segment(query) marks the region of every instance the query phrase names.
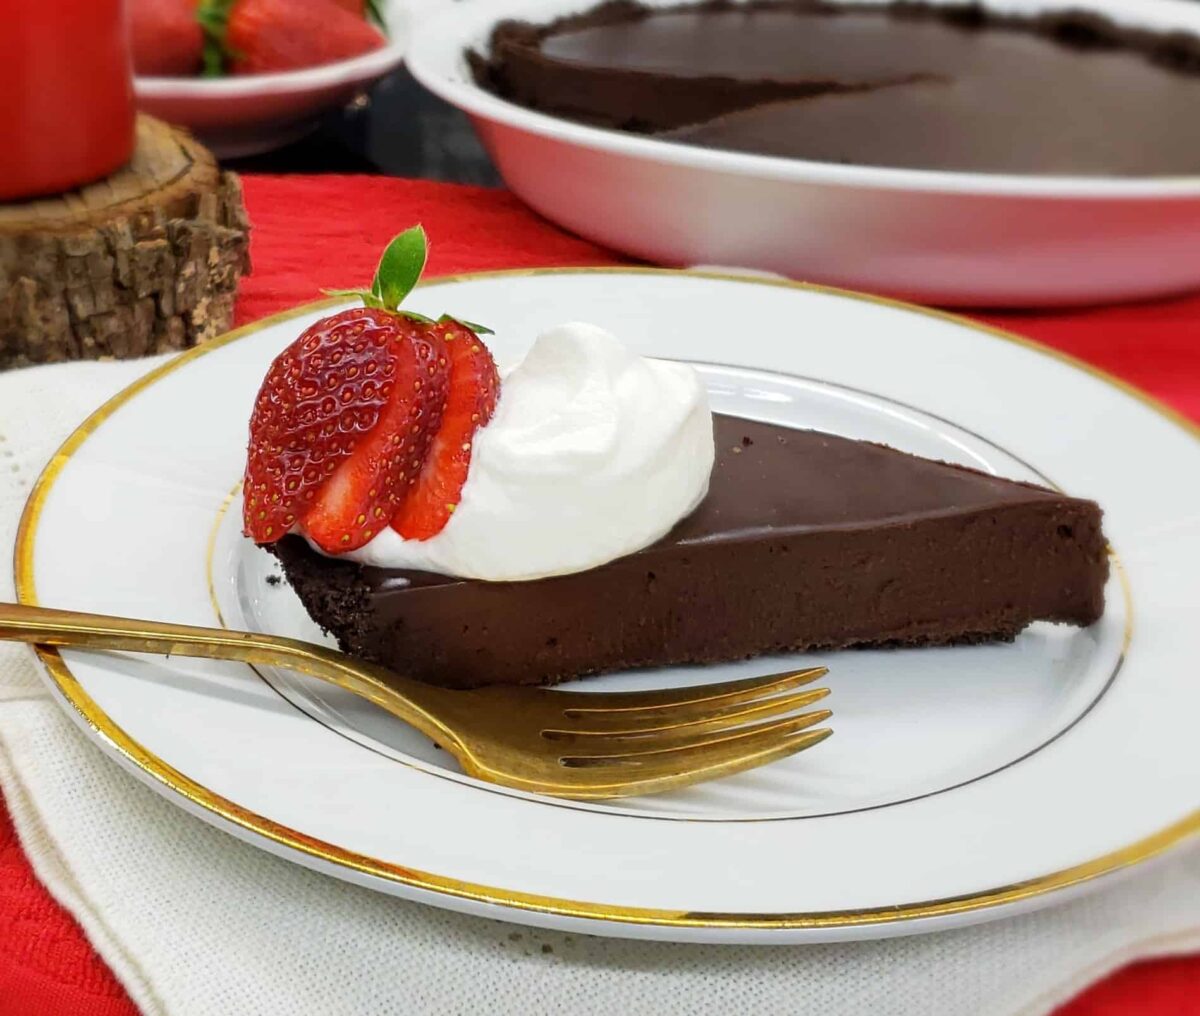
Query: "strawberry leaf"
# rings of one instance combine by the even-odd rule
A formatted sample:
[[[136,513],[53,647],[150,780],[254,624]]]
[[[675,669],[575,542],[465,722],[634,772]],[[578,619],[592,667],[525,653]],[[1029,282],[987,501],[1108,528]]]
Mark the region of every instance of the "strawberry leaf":
[[[202,0],[196,8],[195,17],[203,32],[203,77],[221,77],[225,73],[228,54],[225,44],[229,15],[236,0]]]
[[[388,27],[383,14],[381,0],[365,0],[364,9],[364,13],[367,20],[373,23],[383,31],[386,36],[388,33]]]
[[[381,257],[372,286],[372,294],[381,301],[386,309],[395,311],[418,282],[425,265],[427,256],[427,237],[422,227],[417,225],[400,234],[391,241]]]
[[[325,295],[333,297],[352,297],[361,299],[365,306],[389,311],[421,324],[434,324],[434,319],[412,311],[400,311],[399,306],[419,281],[426,262],[428,243],[422,226],[417,225],[396,236],[385,250],[381,258],[370,290],[354,289],[322,289]],[[441,323],[454,321],[478,334],[493,334],[492,329],[448,315],[443,315],[436,320]]]
[[[439,323],[455,322],[469,329],[477,335],[489,334],[495,334],[493,330],[487,327],[467,320],[462,318],[447,314],[443,314],[439,319]]]
[[[322,289],[323,294],[330,297],[352,297],[360,299],[366,307],[377,309],[385,309],[382,301],[374,292],[358,289]]]

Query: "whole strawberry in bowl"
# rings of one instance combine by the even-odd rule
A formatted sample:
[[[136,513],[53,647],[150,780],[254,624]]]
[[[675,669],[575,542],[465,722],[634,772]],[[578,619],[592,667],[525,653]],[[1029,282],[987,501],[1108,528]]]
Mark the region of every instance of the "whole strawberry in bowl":
[[[412,5],[404,0],[128,0],[138,108],[155,116],[187,128],[222,158],[261,153],[297,139],[315,128],[321,115],[352,100],[401,63],[412,17]]]
[[[302,332],[272,363],[258,393],[251,418],[243,492],[244,533],[263,545],[297,532],[329,555],[358,550],[389,527],[405,539],[425,540],[438,534],[449,522],[467,479],[475,433],[492,419],[501,384],[494,361],[479,333],[487,330],[447,315],[435,320],[399,308],[424,268],[427,247],[425,233],[418,225],[397,236],[385,250],[370,290],[339,292],[360,298],[362,305],[320,319]]]

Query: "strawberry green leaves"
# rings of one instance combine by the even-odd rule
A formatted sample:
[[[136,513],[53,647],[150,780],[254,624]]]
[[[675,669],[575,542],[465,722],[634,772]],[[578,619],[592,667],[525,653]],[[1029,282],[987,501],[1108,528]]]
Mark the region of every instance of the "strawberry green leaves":
[[[372,295],[381,300],[384,309],[395,311],[416,285],[426,265],[428,247],[426,233],[421,225],[416,225],[395,237],[386,248],[380,260],[372,285]]]
[[[493,330],[481,325],[467,320],[463,318],[454,316],[447,314],[443,314],[438,319],[438,323],[442,324],[451,323],[456,323],[474,332],[478,335],[487,334],[495,334]]]
[[[400,305],[417,285],[426,265],[428,256],[428,239],[423,227],[418,224],[397,235],[388,245],[380,259],[370,290],[354,289],[322,290],[327,296],[358,297],[366,307],[391,312],[423,324],[433,324],[435,319],[407,310],[400,311]],[[491,329],[445,313],[436,320],[440,323],[455,321],[479,334],[494,334]]]
[[[204,34],[204,58],[203,77],[222,77],[226,71],[226,54],[224,48],[229,16],[235,0],[201,0],[196,9],[196,18],[200,25]]]
[[[428,247],[426,235],[422,226],[418,224],[395,237],[388,245],[379,262],[370,290],[352,289],[322,291],[331,296],[351,296],[360,298],[366,307],[398,313],[400,304],[417,284],[426,264]],[[426,324],[431,320],[423,316],[406,312],[407,316]]]
[[[367,19],[375,24],[386,33],[388,28],[382,9],[382,0],[365,0],[364,9],[364,13]]]

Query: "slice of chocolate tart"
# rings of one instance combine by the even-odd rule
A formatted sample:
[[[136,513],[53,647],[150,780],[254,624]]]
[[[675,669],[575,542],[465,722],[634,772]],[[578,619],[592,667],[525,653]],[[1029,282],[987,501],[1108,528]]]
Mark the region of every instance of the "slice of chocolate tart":
[[[662,541],[595,569],[551,578],[503,583],[464,580],[408,570],[365,567],[321,555],[294,535],[272,546],[290,583],[312,618],[350,653],[425,681],[449,687],[551,683],[599,672],[639,667],[735,660],[767,653],[860,646],[914,646],[1010,640],[1034,620],[1087,626],[1102,615],[1109,562],[1097,503],[839,436],[717,415],[714,419],[717,457],[707,498]]]

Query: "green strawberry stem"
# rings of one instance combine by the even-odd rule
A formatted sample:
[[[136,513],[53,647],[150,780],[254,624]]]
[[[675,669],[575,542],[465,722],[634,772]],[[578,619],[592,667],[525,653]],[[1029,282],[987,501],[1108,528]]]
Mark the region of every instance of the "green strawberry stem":
[[[224,76],[229,55],[225,43],[229,17],[232,9],[237,0],[201,0],[196,9],[196,18],[202,29],[204,38],[203,55],[203,76],[208,77]]]
[[[400,305],[416,286],[426,265],[428,250],[428,240],[423,227],[418,224],[398,235],[389,243],[380,260],[370,289],[322,290],[326,295],[360,298],[365,306],[401,315],[424,324],[433,324],[433,319],[411,311],[400,311]],[[440,322],[455,321],[479,334],[493,334],[489,328],[449,315],[441,315]]]
[[[384,17],[381,0],[366,0],[364,7],[366,17],[378,27],[386,34],[388,34],[388,26]]]

